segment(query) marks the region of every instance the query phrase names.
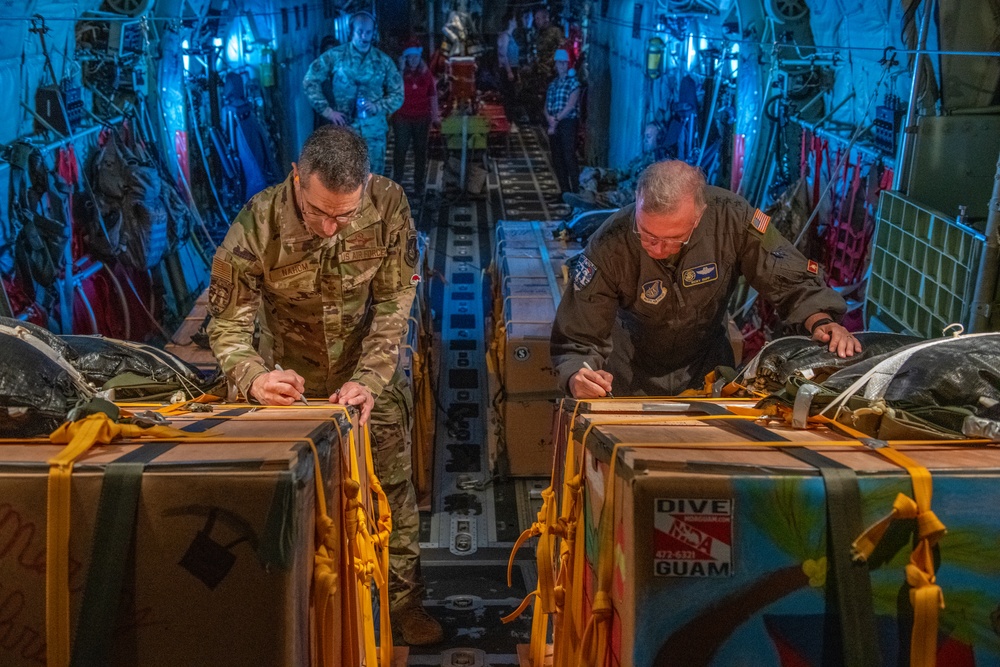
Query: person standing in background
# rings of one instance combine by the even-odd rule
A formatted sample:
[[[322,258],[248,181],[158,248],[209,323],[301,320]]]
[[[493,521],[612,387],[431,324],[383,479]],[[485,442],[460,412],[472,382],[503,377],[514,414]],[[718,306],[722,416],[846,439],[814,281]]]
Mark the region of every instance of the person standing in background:
[[[326,50],[311,64],[303,80],[303,90],[310,103],[318,113],[335,125],[349,125],[364,139],[368,147],[372,173],[384,174],[389,115],[399,109],[404,99],[403,82],[397,67],[391,58],[372,44],[375,31],[374,17],[366,12],[358,12],[351,17],[351,35],[349,43]],[[323,84],[326,80],[332,82],[332,101],[323,92]]]
[[[512,122],[516,119],[516,109],[518,97],[518,72],[520,65],[520,47],[514,36],[515,31],[518,25],[516,13],[512,10],[508,10],[503,19],[504,30],[498,35],[497,44],[497,50],[499,85],[500,91],[503,97],[503,102],[507,119]]]
[[[569,55],[565,49],[557,49],[553,58],[557,75],[548,88],[544,108],[553,167],[562,193],[576,192],[579,178],[579,170],[576,155],[576,141],[578,126],[578,111],[579,85],[575,77],[569,73]]]
[[[409,42],[403,52],[401,67],[405,93],[402,107],[394,114],[392,122],[395,141],[393,160],[393,178],[398,184],[402,182],[406,156],[412,143],[414,156],[414,196],[419,197],[424,193],[426,177],[428,136],[431,125],[439,125],[440,121],[436,82],[427,65],[422,59],[422,48],[417,40]]]

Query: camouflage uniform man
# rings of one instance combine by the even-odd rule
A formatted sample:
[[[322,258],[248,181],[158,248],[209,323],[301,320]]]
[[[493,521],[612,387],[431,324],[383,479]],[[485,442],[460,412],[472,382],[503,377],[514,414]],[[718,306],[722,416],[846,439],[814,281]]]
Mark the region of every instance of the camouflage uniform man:
[[[544,107],[545,93],[549,84],[556,76],[554,56],[563,40],[562,30],[557,26],[552,24],[548,8],[541,6],[534,10],[534,26],[529,36],[532,54],[528,68],[523,72],[525,96],[530,98],[528,105],[538,121],[544,120]]]
[[[776,307],[783,320],[800,328],[844,358],[862,350],[859,341],[837,322],[847,309],[842,297],[823,283],[817,263],[808,261],[770,225],[770,218],[737,195],[720,188],[706,186],[700,170],[680,161],[663,161],[648,167],[639,178],[635,203],[610,216],[590,240],[583,252],[571,259],[572,289],[567,289],[558,307],[551,337],[551,354],[563,388],[577,398],[596,398],[612,391],[625,395],[676,395],[689,388],[702,388],[704,376],[719,365],[733,365],[733,353],[726,334],[726,307],[741,275]]]
[[[346,44],[332,48],[320,55],[310,66],[303,80],[303,89],[310,103],[319,114],[336,125],[351,125],[367,142],[372,172],[378,174],[385,173],[386,144],[388,129],[388,117],[402,106],[404,95],[403,80],[398,68],[389,56],[372,45],[375,24],[370,14],[363,12],[351,17],[351,40]],[[321,87],[325,81],[331,81],[333,101],[328,100]]]
[[[254,196],[237,217],[213,260],[209,297],[212,320],[209,329],[210,342],[224,372],[243,394],[263,404],[289,405],[304,395],[329,397],[331,403],[358,406],[363,423],[371,417],[375,466],[393,512],[393,529],[390,541],[390,594],[394,626],[401,630],[405,641],[416,646],[441,641],[441,626],[422,609],[423,588],[419,575],[418,514],[412,478],[409,425],[412,402],[398,366],[400,340],[405,335],[416,283],[417,237],[405,195],[399,185],[386,178],[370,174],[365,142],[349,129],[328,125],[318,128],[307,141],[287,180]],[[252,345],[255,320],[262,331],[257,349]]]

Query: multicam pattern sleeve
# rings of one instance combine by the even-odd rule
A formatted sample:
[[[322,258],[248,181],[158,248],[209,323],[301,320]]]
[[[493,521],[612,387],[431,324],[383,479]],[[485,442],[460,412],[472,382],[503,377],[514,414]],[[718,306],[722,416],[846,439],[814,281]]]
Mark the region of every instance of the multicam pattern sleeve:
[[[387,254],[371,283],[371,305],[373,317],[369,331],[363,340],[361,357],[351,380],[367,387],[377,397],[396,372],[400,344],[407,331],[408,319],[415,293],[415,287],[420,278],[416,268],[418,256],[417,237],[407,200],[400,187],[391,181],[379,178],[373,185],[372,196],[386,224],[388,235]]]
[[[223,371],[244,396],[249,396],[249,388],[256,377],[269,371],[264,360],[253,346],[255,320],[261,303],[260,285],[263,272],[258,241],[254,232],[257,228],[254,214],[249,204],[238,215],[222,243],[218,248],[213,259],[209,291],[209,310],[213,318],[208,327],[210,345]]]

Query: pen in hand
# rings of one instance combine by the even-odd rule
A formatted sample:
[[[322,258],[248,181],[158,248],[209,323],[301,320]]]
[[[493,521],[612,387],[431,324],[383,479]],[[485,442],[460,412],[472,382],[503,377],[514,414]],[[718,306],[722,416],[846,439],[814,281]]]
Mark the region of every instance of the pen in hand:
[[[593,372],[596,372],[589,363],[585,361],[583,364],[584,368]],[[607,391],[606,392],[606,396],[610,398],[614,398],[614,397],[613,393],[609,390]]]
[[[297,401],[302,403],[304,405],[309,405],[308,401],[305,398],[303,394],[299,394]],[[279,364],[275,364],[275,370],[282,371],[286,370]]]

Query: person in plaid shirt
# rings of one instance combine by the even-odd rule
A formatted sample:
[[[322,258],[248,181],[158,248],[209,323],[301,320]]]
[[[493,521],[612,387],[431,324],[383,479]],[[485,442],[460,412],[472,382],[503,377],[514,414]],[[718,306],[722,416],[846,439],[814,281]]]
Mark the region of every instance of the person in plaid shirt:
[[[579,175],[579,170],[576,155],[576,138],[579,120],[578,115],[579,84],[574,76],[569,75],[569,55],[565,49],[558,49],[554,56],[557,78],[549,85],[546,96],[545,114],[548,125],[548,133],[553,167],[562,193],[576,192]]]

